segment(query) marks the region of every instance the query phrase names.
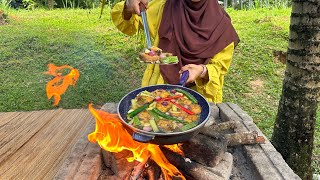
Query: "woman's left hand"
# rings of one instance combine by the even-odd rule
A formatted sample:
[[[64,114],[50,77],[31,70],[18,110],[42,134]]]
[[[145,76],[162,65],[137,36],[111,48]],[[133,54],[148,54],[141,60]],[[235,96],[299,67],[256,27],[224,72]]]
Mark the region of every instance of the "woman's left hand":
[[[203,72],[203,68],[202,65],[190,64],[183,66],[179,72],[179,74],[181,74],[185,71],[188,70],[189,72],[189,77],[187,81],[185,82],[187,83],[191,83],[195,81],[202,73]]]

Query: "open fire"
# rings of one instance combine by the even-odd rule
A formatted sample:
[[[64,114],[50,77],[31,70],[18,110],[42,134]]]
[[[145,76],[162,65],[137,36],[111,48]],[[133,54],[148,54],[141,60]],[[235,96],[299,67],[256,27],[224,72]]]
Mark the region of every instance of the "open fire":
[[[186,180],[185,178],[179,170],[173,165],[169,162],[163,153],[158,145],[151,144],[145,143],[141,143],[133,140],[131,136],[128,132],[123,126],[117,114],[111,114],[101,110],[94,109],[91,103],[88,108],[96,120],[96,127],[94,132],[88,135],[89,142],[97,142],[101,148],[107,151],[116,153],[120,152],[124,150],[128,150],[132,152],[132,156],[127,158],[128,161],[131,162],[135,160],[141,162],[146,162],[149,158],[155,162],[161,169],[164,179],[168,180],[174,177]],[[179,154],[184,154],[177,145],[166,145],[165,147]]]

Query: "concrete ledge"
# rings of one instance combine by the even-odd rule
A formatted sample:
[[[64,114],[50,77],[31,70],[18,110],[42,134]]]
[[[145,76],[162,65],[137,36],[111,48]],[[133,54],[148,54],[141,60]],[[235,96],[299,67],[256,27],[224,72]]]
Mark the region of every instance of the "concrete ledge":
[[[219,108],[220,114],[222,121],[237,121],[241,122],[241,126],[234,130],[237,132],[256,131],[260,135],[264,136],[266,140],[265,144],[253,145],[244,145],[243,148],[245,156],[250,160],[258,175],[262,179],[270,180],[268,179],[277,180],[295,180],[302,179],[293,172],[293,171],[287,164],[271,143],[254,123],[251,117],[238,106],[232,103],[223,103],[221,104],[216,104]]]

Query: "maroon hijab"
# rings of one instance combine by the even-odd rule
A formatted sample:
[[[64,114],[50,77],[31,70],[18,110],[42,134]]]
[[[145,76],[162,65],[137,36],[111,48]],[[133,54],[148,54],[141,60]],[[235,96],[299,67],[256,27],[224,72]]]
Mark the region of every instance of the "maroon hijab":
[[[179,64],[175,65],[161,65],[160,68],[161,73],[165,81],[170,84],[177,84],[179,81],[179,75],[178,73],[182,66],[189,64],[207,64],[211,58],[222,50],[231,43],[234,42],[236,46],[239,41],[238,35],[233,27],[229,16],[219,4],[217,0],[202,0],[198,2],[193,2],[190,0],[167,0],[164,8],[163,15],[159,30],[159,38],[160,36],[159,47],[165,52],[170,52],[179,57]]]

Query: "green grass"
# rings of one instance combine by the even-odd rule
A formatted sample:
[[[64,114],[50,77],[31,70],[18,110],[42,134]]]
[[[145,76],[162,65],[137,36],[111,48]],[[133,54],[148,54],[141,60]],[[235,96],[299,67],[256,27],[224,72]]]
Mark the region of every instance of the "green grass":
[[[59,108],[86,108],[90,102],[101,105],[107,102],[118,102],[123,95],[134,89],[139,87],[145,65],[136,61],[137,53],[141,46],[137,37],[128,37],[118,32],[111,22],[109,14],[110,9],[106,9],[103,18],[99,20],[99,9],[91,10],[55,10],[49,11],[41,10],[25,11],[6,10],[10,18],[10,25],[0,26],[0,112],[11,111],[24,111],[57,108],[52,106],[53,101],[46,98],[45,85],[53,77],[43,74],[47,69],[47,64],[52,63],[59,65],[67,64],[80,70],[80,77],[76,85],[69,88],[61,98]],[[228,9],[230,15],[241,40],[236,50],[230,70],[225,79],[224,94],[224,101],[237,104],[248,113],[263,132],[270,138],[280,96],[285,65],[274,61],[272,50],[280,50],[287,51],[290,9],[279,9],[269,10],[261,9],[237,11]],[[314,161],[313,165],[315,172],[320,173],[320,121],[318,117],[315,141]]]
[[[129,38],[117,32],[115,28],[112,24],[108,15],[99,20],[99,10],[90,11],[86,10],[56,10],[52,11],[40,10],[34,11],[8,11],[11,17],[11,21],[10,25],[0,26],[0,111],[32,110],[52,108],[52,101],[47,99],[45,93],[45,85],[53,77],[43,74],[47,69],[47,64],[52,63],[59,65],[67,64],[75,68],[79,69],[81,75],[75,87],[70,87],[62,97],[59,106],[63,108],[82,108],[87,106],[91,102],[98,104],[117,101],[130,90],[140,86],[140,80],[142,76],[143,68],[141,64],[134,60],[134,53],[138,47],[138,43],[137,38]]]
[[[249,113],[261,129],[270,137],[272,133],[272,125],[274,120],[281,91],[282,80],[284,76],[284,65],[274,61],[273,54],[273,50],[281,50],[286,51],[288,44],[288,38],[290,9],[276,10],[261,10],[241,11],[231,11],[229,12],[240,37],[241,41],[236,51],[229,73],[226,77],[224,91],[224,100],[238,104],[242,108]],[[256,85],[251,85],[255,82],[259,83]]]

